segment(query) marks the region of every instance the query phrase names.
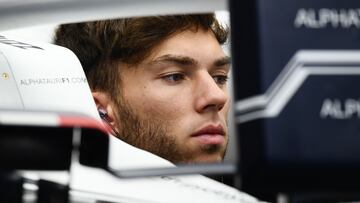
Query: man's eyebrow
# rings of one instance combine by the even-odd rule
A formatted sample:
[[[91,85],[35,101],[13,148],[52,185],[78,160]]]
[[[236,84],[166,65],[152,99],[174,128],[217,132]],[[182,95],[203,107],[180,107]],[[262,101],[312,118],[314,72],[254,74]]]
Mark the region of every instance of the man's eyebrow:
[[[223,66],[225,65],[229,65],[231,62],[231,58],[229,56],[225,56],[221,58],[216,60],[214,63],[214,66],[217,67]]]
[[[150,64],[154,64],[166,62],[171,63],[188,66],[193,65],[197,65],[198,63],[196,60],[190,57],[177,55],[167,54],[165,55],[163,55],[151,61]]]

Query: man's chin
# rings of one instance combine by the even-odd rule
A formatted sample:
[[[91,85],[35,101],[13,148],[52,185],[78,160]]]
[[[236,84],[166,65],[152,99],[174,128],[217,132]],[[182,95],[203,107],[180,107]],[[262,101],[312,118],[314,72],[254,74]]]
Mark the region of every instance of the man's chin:
[[[205,154],[194,158],[191,160],[184,162],[185,163],[191,164],[214,163],[219,163],[223,161],[223,155],[221,154],[216,154],[208,155],[210,154]]]

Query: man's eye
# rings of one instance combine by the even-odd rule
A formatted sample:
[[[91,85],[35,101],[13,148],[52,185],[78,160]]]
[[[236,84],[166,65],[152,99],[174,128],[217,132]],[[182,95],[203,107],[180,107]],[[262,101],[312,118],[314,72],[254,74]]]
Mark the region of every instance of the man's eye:
[[[173,73],[175,74],[171,74],[163,76],[162,79],[168,82],[175,83],[179,82],[183,80],[184,80],[185,76],[183,74],[177,73]]]
[[[217,76],[213,76],[214,81],[219,85],[224,85],[226,84],[228,80],[228,76],[226,75],[215,75]]]

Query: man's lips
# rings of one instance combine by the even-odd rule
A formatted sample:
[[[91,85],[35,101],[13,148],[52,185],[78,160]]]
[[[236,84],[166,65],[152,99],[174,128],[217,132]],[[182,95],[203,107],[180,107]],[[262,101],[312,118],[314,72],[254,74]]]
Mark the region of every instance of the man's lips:
[[[202,128],[191,135],[191,137],[195,138],[199,141],[204,144],[210,144],[217,145],[222,144],[225,140],[225,133],[224,128],[220,125],[209,125]]]

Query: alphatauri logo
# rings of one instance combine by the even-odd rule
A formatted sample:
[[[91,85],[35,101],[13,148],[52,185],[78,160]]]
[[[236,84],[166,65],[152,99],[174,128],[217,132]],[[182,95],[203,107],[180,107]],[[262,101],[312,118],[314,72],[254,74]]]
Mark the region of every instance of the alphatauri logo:
[[[345,119],[356,118],[360,118],[360,101],[359,99],[355,99],[349,98],[344,100],[336,98],[332,99],[331,98],[327,98],[323,101],[320,113],[320,117],[324,119],[326,118],[335,119]]]
[[[297,11],[294,21],[294,26],[297,28],[321,29],[326,28],[340,28],[344,29],[355,28],[360,28],[360,8],[348,9],[334,9],[326,8],[314,9],[312,8],[308,9],[302,8]]]

